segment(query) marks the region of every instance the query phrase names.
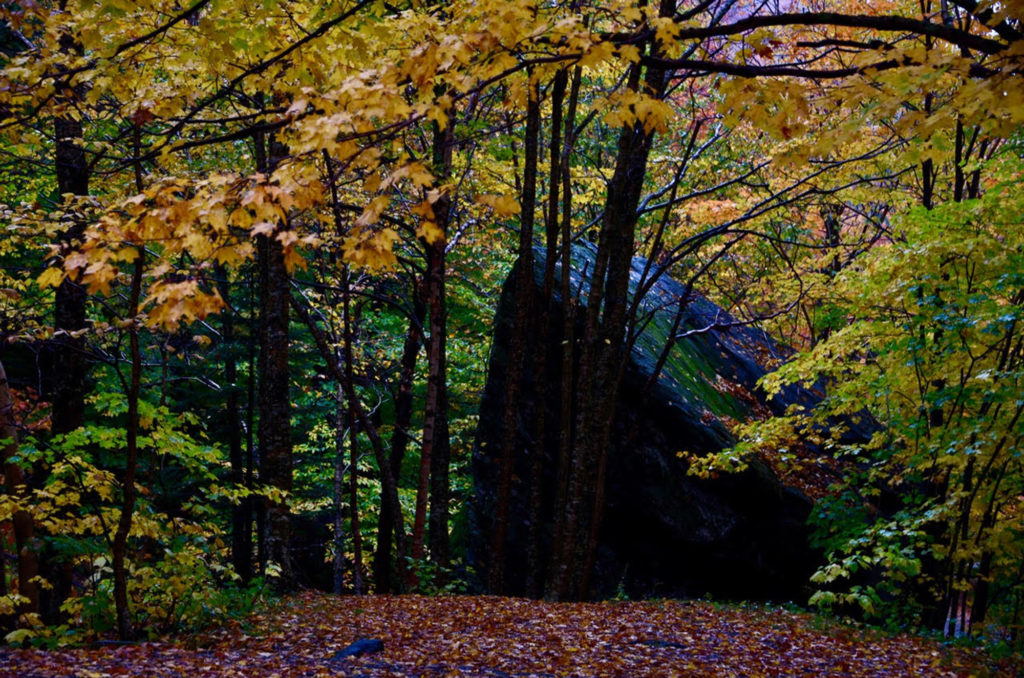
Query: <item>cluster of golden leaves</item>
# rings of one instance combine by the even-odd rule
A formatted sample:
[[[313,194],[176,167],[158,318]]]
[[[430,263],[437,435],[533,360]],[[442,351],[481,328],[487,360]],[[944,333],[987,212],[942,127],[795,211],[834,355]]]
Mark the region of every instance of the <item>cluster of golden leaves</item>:
[[[436,222],[432,205],[454,187],[438,183],[401,134],[433,122],[443,127],[490,83],[506,83],[506,111],[522,109],[529,85],[519,73],[525,59],[555,43],[597,68],[614,55],[594,48],[604,44],[573,12],[539,12],[524,3],[452,3],[442,13],[426,8],[396,14],[379,3],[241,2],[210,1],[184,20],[181,3],[161,0],[133,3],[105,0],[100,2],[26,3],[4,10],[4,19],[33,47],[7,60],[0,76],[0,107],[25,114],[27,120],[59,115],[88,121],[83,145],[90,154],[126,157],[125,146],[91,133],[89,128],[128,122],[143,131],[147,156],[146,185],[141,193],[116,174],[107,175],[94,189],[101,214],[87,229],[81,247],[65,254],[37,282],[51,288],[70,275],[85,282],[93,293],[107,294],[143,249],[147,251],[147,322],[170,328],[221,309],[223,302],[205,281],[206,268],[216,263],[234,267],[253,256],[253,238],[268,234],[283,243],[289,268],[303,265],[303,251],[321,244],[320,232],[333,229],[329,190],[322,183],[324,156],[331,159],[345,202],[363,207],[337,244],[348,264],[373,271],[395,266],[396,220],[414,224],[416,236],[430,243],[445,237]],[[208,138],[221,133],[225,120],[267,125],[289,149],[269,178],[237,164],[249,155],[224,156],[229,140],[193,153],[197,130]],[[518,200],[484,173],[467,184],[475,198],[474,211],[503,219],[518,213]],[[1,130],[11,147],[28,158],[46,145],[30,125],[11,123]],[[60,228],[62,212],[33,216]],[[319,26],[330,26],[321,39],[308,39]],[[196,262],[190,271],[176,269],[185,260]],[[78,45],[69,51],[66,36],[72,36]],[[20,219],[35,208],[22,205]]]
[[[169,283],[159,268],[182,258],[235,266],[251,257],[253,237],[271,234],[284,244],[290,267],[301,266],[305,249],[320,246],[335,217],[323,175],[334,174],[345,202],[356,209],[337,245],[349,265],[374,271],[393,267],[403,236],[394,223],[412,224],[411,237],[433,242],[445,237],[432,209],[441,196],[459,191],[472,196],[474,214],[501,220],[519,213],[512,183],[493,180],[511,173],[507,160],[487,158],[455,184],[438,182],[421,139],[425,127],[468,121],[486,106],[489,118],[474,119],[483,129],[521,120],[529,92],[567,65],[579,65],[593,89],[582,96],[581,113],[593,112],[611,128],[639,123],[648,132],[671,133],[694,113],[686,102],[660,101],[622,87],[624,70],[642,58],[640,35],[653,30],[661,56],[757,67],[806,64],[816,69],[865,69],[843,79],[716,77],[704,93],[718,105],[714,114],[725,126],[753,128],[768,136],[779,171],[851,152],[889,134],[919,142],[908,145],[918,160],[949,152],[940,131],[958,116],[980,119],[986,133],[1001,135],[1024,122],[1023,40],[989,58],[966,54],[940,41],[898,40],[897,33],[829,25],[765,26],[733,35],[700,36],[706,16],[677,20],[656,17],[655,8],[630,0],[616,0],[583,10],[557,4],[458,1],[439,8],[413,5],[401,13],[377,1],[209,0],[187,18],[178,0],[83,0],[64,3],[24,2],[3,10],[3,17],[33,48],[8,60],[0,74],[0,106],[31,121],[54,115],[79,118],[98,128],[128,123],[144,129],[148,184],[139,196],[124,178],[127,164],[104,176],[95,190],[106,213],[87,233],[85,245],[40,281],[54,285],[65,275],[81,275],[94,291],[106,293],[141,246],[149,249],[155,289],[147,290],[149,321],[168,327],[218,309],[220,302],[196,270]],[[289,149],[269,178],[260,176],[246,153],[232,153],[243,125],[262,125]],[[12,152],[28,157],[45,145],[34,124],[10,124],[1,131]],[[836,1],[828,7],[839,12],[921,17],[919,6],[895,1],[867,7]],[[127,156],[124,138],[87,132],[83,145],[97,157]],[[716,198],[695,209],[697,220],[731,218],[733,197]],[[925,86],[943,92],[941,105],[928,112],[905,107]],[[995,18],[1021,16],[1020,1],[994,3]],[[741,21],[751,9],[741,2],[722,21]],[[977,23],[965,30],[987,39],[992,32]],[[821,50],[822,41],[865,48]],[[61,36],[73,36],[81,49],[68,50]],[[198,292],[195,307],[184,308],[182,298]],[[239,202],[239,186],[248,184],[251,196]],[[883,61],[903,64],[893,69],[872,68]],[[893,38],[871,49],[879,34]]]

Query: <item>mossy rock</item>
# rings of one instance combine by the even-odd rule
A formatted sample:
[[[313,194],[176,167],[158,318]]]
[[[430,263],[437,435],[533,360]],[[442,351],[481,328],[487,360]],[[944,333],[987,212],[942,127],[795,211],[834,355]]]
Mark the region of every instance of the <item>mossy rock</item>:
[[[609,458],[607,500],[593,582],[596,597],[625,593],[632,596],[691,596],[782,601],[806,599],[807,580],[819,560],[808,544],[807,518],[812,502],[799,491],[784,486],[767,466],[755,461],[746,471],[709,480],[688,476],[684,452],[700,455],[717,451],[734,443],[726,422],[743,420],[760,411],[780,412],[793,403],[813,404],[815,395],[794,387],[770,399],[757,385],[771,361],[784,358],[787,352],[763,332],[737,323],[723,309],[664,275],[647,290],[641,304],[643,324],[628,361],[617,403]],[[564,328],[553,322],[546,337],[534,331],[527,337],[526,366],[515,434],[515,463],[503,593],[526,595],[531,467],[536,455],[540,455],[542,516],[540,528],[543,563],[549,554],[557,469],[558,388],[536,389],[541,382],[559,384]],[[498,310],[473,462],[474,483],[469,563],[482,579],[486,574],[498,475],[497,459],[506,433],[502,429],[506,378],[514,312],[515,268],[504,286]],[[596,253],[591,244],[574,246],[571,287],[575,299],[585,300]],[[534,273],[534,310],[548,303],[552,318],[561,317],[559,294],[543,299],[543,252],[536,252]],[[684,298],[680,333],[698,329],[675,343],[656,382],[650,387],[650,378]],[[635,295],[647,265],[643,258],[633,260],[630,294]],[[532,363],[543,341],[547,348],[548,365],[538,372]],[[545,440],[535,440],[536,417],[545,417]],[[541,403],[538,390],[548,394]]]

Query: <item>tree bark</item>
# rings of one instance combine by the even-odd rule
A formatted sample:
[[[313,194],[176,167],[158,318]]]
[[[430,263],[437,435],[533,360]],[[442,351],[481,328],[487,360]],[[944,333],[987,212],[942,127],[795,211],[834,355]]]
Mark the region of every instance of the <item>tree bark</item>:
[[[430,447],[430,507],[428,531],[428,546],[431,559],[437,569],[438,584],[443,583],[449,563],[449,552],[450,444],[447,380],[447,307],[446,284],[446,249],[453,196],[446,190],[433,205],[435,222],[441,233],[440,239],[427,244],[427,284],[430,334],[427,348],[428,366],[428,379],[425,409],[424,448]],[[434,170],[440,182],[447,181],[451,172],[454,137],[452,123],[443,129],[435,122],[434,128],[433,159]]]
[[[69,433],[83,426],[88,367],[85,340],[79,333],[86,328],[86,292],[75,277],[67,276],[56,289],[54,305],[54,333],[52,341],[52,392],[51,432],[56,435]],[[66,114],[54,118],[55,172],[59,191],[62,196],[84,197],[89,194],[89,170],[83,142],[82,121]],[[71,585],[70,564],[59,560],[51,547],[46,547],[41,559],[41,573],[51,586],[41,588],[39,610],[45,624],[58,624],[62,617],[61,606],[70,593]],[[58,233],[59,255],[65,258],[79,245],[86,225],[80,218],[73,218],[69,227]],[[60,50],[70,59],[81,55],[81,47],[74,35],[65,30],[59,35]],[[74,107],[81,94],[67,82],[59,82],[57,101],[66,107]]]
[[[599,237],[597,255],[588,297],[576,415],[575,458],[570,465],[567,499],[559,529],[562,545],[552,563],[553,580],[548,594],[559,599],[570,597],[584,598],[588,595],[589,571],[593,565],[603,506],[608,447],[625,352],[623,348],[630,307],[628,293],[638,207],[653,135],[637,122],[620,130],[614,173],[609,183]],[[665,92],[666,72],[662,67],[647,67],[643,83],[646,95],[660,99]],[[675,0],[661,0],[659,16],[672,16],[675,10]],[[628,83],[635,90],[640,86],[640,66],[635,66]],[[656,43],[652,50],[656,55],[660,48]]]
[[[241,413],[239,399],[238,370],[235,354],[235,321],[233,309],[228,308],[223,312],[222,329],[222,344],[224,352],[225,410],[231,481],[237,490],[246,485],[245,459],[243,452]],[[248,497],[244,497],[231,508],[232,562],[235,571],[244,583],[248,583],[252,576],[251,502]],[[227,302],[230,298],[230,284],[227,269],[219,263],[215,269],[219,294]]]
[[[130,356],[131,365],[126,396],[128,407],[126,430],[126,451],[125,472],[122,481],[122,504],[117,527],[112,544],[112,566],[114,577],[114,598],[118,633],[121,640],[130,640],[133,635],[127,592],[127,541],[133,520],[136,501],[135,479],[138,451],[139,423],[139,407],[142,365],[139,337],[138,319],[144,261],[144,248],[140,246],[137,250],[137,256],[131,282],[128,316],[131,321],[129,332]]]
[[[345,444],[344,444],[347,408],[345,402],[343,389],[339,383],[337,388],[335,414],[335,450],[333,476],[333,509],[334,513],[333,528],[333,541],[334,551],[332,589],[333,593],[340,594],[344,592],[345,549],[343,504],[344,492]]]
[[[571,155],[575,139],[575,120],[582,74],[581,69],[577,67],[574,71],[566,120],[565,147],[561,176],[562,189],[561,246],[562,274],[560,281],[561,309],[561,321],[563,329],[559,401],[560,405],[559,424],[558,466],[556,480],[555,505],[557,511],[566,506],[568,498],[568,485],[573,452],[574,395],[576,391],[575,364],[576,357],[575,304],[571,289],[572,199]],[[557,515],[553,527],[552,548],[544,586],[544,598],[557,599],[558,578],[553,568],[564,556],[562,531],[564,523]]]
[[[448,404],[446,376],[446,345],[447,341],[445,280],[446,264],[445,250],[447,229],[451,206],[451,197],[446,190],[433,205],[435,223],[442,232],[440,239],[431,242],[423,239],[426,262],[424,282],[429,331],[427,338],[428,379],[424,416],[423,435],[412,538],[411,558],[417,564],[423,560],[429,508],[429,548],[433,563],[442,569],[448,564],[448,511],[450,444],[447,417]],[[452,129],[450,125],[443,130],[435,122],[433,148],[434,171],[440,181],[447,177],[451,164]]]
[[[51,420],[51,431],[56,434],[66,433],[81,427],[83,423],[87,368],[84,338],[72,334],[86,328],[86,291],[77,281],[68,276],[59,285],[55,293],[54,338],[54,390]],[[81,144],[83,133],[81,122],[70,118],[57,118],[55,122],[56,154],[56,172],[58,188],[62,195],[88,196],[89,174],[84,150]],[[79,244],[86,224],[77,219],[58,235],[61,254],[66,256]]]
[[[246,489],[251,492],[255,489],[259,476],[260,455],[256,438],[258,409],[259,353],[258,304],[256,300],[258,283],[258,271],[251,270],[247,278],[250,314],[248,322],[249,328],[247,340],[248,362],[246,390]],[[255,524],[257,570],[261,575],[265,572],[268,559],[265,536],[266,532],[266,503],[261,497],[250,495],[247,499],[249,503],[247,528],[252,535],[254,522]]]
[[[283,246],[273,237],[259,236],[258,247],[260,282],[259,415],[258,436],[260,455],[260,479],[262,484],[283,492],[292,490],[292,463],[290,425],[288,319],[289,280],[285,265]],[[266,538],[267,557],[281,568],[277,586],[285,592],[295,587],[294,573],[289,550],[290,532],[290,515],[287,503],[280,501],[267,501]]]
[[[394,534],[399,554],[406,553],[406,538],[395,478],[391,474],[386,450],[376,427],[355,396],[354,385],[348,382],[325,334],[305,307],[297,299],[292,298],[291,303],[297,314],[309,329],[319,352],[332,376],[343,386],[346,398],[355,406],[356,421],[369,438],[381,474],[382,494],[382,502],[388,505],[391,515],[396,517],[394,524]],[[402,581],[406,580],[405,562],[401,558],[398,562],[399,575]]]
[[[601,240],[609,250],[608,267],[603,298],[604,306],[595,354],[598,358],[594,381],[590,393],[595,417],[592,421],[591,446],[585,453],[596,462],[589,527],[586,537],[577,597],[582,600],[589,596],[589,581],[593,570],[605,500],[606,475],[612,424],[620,382],[628,349],[624,348],[627,327],[631,322],[628,293],[635,238],[637,212],[653,136],[638,123],[620,137],[619,157],[609,189]],[[646,95],[660,99],[664,95],[666,83],[665,69],[648,67],[645,79]],[[671,16],[675,8],[675,0],[662,0],[661,16]]]
[[[422,303],[417,299],[414,303],[413,313],[403,347],[400,375],[395,402],[395,423],[391,441],[389,465],[391,477],[397,480],[400,476],[402,463],[409,441],[408,429],[411,424],[413,406],[413,389],[416,365],[423,338],[422,326],[424,311]],[[404,582],[392,580],[392,567],[391,554],[393,547],[392,534],[394,530],[395,519],[391,512],[390,503],[382,501],[378,524],[377,547],[374,560],[374,570],[375,586],[378,593],[399,592]],[[404,562],[405,553],[398,553],[398,558]],[[414,292],[413,297],[417,298],[419,294]]]
[[[548,202],[545,214],[545,260],[542,299],[550,299],[554,289],[554,275],[558,257],[559,217],[559,197],[561,181],[562,125],[562,108],[569,75],[563,68],[555,76],[551,91],[551,114],[549,150]],[[527,595],[538,598],[542,592],[544,567],[541,561],[541,528],[543,496],[543,454],[547,432],[547,416],[543,412],[534,417],[534,432],[535,448],[532,452],[530,471],[529,532],[527,539]],[[534,375],[547,375],[548,342],[541,341],[536,343],[533,370]],[[549,337],[553,328],[549,304],[544,303],[539,310],[538,326],[542,337]],[[539,379],[535,382],[535,401],[539,403],[551,402],[547,394],[560,385]]]
[[[349,446],[350,460],[349,464],[350,518],[353,549],[353,590],[356,595],[361,595],[363,591],[362,571],[363,567],[362,542],[359,519],[358,488],[357,403],[355,399],[354,378],[353,333],[351,314],[350,269],[346,266],[343,272],[343,350],[345,370],[345,382],[350,390],[346,410],[346,423],[349,435]]]
[[[533,248],[534,217],[539,149],[540,110],[539,93],[531,83],[528,101],[524,146],[524,161],[518,254],[514,269],[516,309],[509,352],[510,356],[505,388],[505,405],[503,417],[503,443],[498,457],[499,473],[489,556],[488,589],[491,593],[500,594],[504,586],[504,564],[516,443],[518,443],[517,414],[519,409],[521,384],[526,361],[526,341],[533,318],[532,310],[534,265]]]
[[[353,446],[352,465],[354,470],[358,457],[355,451],[355,432],[359,424],[370,439],[380,473],[382,489],[378,529],[378,540],[374,563],[375,584],[378,593],[400,588],[408,582],[406,566],[407,547],[403,518],[397,491],[397,481],[408,440],[407,430],[411,419],[416,358],[422,341],[422,305],[415,294],[414,313],[404,347],[398,397],[396,401],[396,425],[389,459],[375,425],[366,414],[356,396],[353,371],[351,328],[349,324],[349,272],[346,266],[344,279],[345,327],[343,361],[333,354],[327,337],[304,306],[293,298],[291,303],[312,333],[318,349],[348,402],[347,418]],[[327,171],[335,229],[340,238],[345,232],[332,160],[329,153],[323,152]],[[391,578],[392,535],[398,551],[398,580],[393,584]],[[351,491],[353,508],[356,504],[357,485],[354,477]],[[361,578],[361,554],[356,567]],[[354,538],[358,536],[358,528],[354,528]],[[357,588],[363,589],[361,579]],[[340,485],[336,491],[340,497]],[[342,481],[336,476],[337,484]]]
[[[259,279],[260,324],[259,329],[259,370],[258,419],[259,471],[261,484],[286,493],[292,490],[292,449],[290,423],[289,326],[290,280],[284,258],[284,248],[275,233],[257,236],[257,264]],[[263,530],[266,558],[281,569],[274,586],[283,592],[293,590],[297,583],[290,552],[291,520],[289,507],[285,501],[263,501],[265,516]],[[262,135],[256,135],[257,170],[269,176],[287,153],[287,149],[271,135],[264,146]],[[278,229],[286,228],[287,223],[280,223]]]
[[[39,610],[40,594],[39,587],[34,579],[39,572],[39,565],[34,538],[35,526],[31,514],[24,510],[18,510],[13,514],[12,520],[17,560],[17,592],[28,600],[17,607],[17,614],[35,613]],[[3,469],[5,480],[5,492],[12,497],[25,497],[26,491],[24,472],[18,464],[8,462],[18,451],[18,432],[13,411],[13,402],[4,366],[0,362],[0,446],[0,465]],[[0,576],[5,576],[6,572],[0,571]]]

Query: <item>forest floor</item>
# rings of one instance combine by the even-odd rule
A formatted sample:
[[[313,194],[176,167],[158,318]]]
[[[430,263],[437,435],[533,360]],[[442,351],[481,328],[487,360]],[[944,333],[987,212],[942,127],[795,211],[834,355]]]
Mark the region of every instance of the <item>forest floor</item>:
[[[178,677],[219,676],[271,677],[312,676],[476,676],[488,678],[518,676],[1024,676],[1024,658],[994,659],[975,649],[952,647],[912,636],[883,634],[773,607],[745,607],[692,601],[611,602],[592,604],[558,604],[493,597],[444,597],[400,596],[336,597],[309,592],[288,598],[238,626],[175,642],[148,642],[135,645],[58,651],[0,650],[0,676],[24,678],[126,676]],[[383,652],[334,659],[336,653],[363,637],[383,640]]]

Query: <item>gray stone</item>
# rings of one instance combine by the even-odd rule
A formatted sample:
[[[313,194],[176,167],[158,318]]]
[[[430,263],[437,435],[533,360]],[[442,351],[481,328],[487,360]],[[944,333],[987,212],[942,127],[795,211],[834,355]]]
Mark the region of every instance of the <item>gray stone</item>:
[[[384,650],[384,642],[378,639],[359,639],[349,645],[345,648],[334,653],[330,660],[331,662],[342,660],[350,657],[366,655],[380,652]]]

